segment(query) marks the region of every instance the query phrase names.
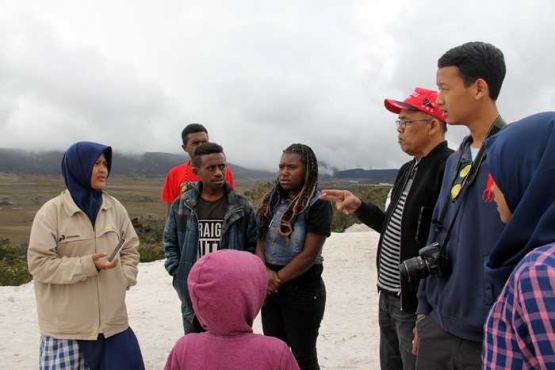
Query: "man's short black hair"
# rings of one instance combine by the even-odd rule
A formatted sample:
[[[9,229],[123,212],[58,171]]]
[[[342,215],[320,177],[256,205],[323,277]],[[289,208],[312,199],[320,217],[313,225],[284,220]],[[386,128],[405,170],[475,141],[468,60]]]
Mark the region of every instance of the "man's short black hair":
[[[465,85],[468,86],[480,78],[486,81],[489,91],[490,98],[495,101],[498,97],[501,89],[506,72],[506,67],[503,53],[496,47],[491,44],[483,42],[468,42],[447,51],[438,61],[438,68],[441,68],[453,66],[458,68]]]
[[[187,143],[187,135],[193,133],[204,132],[208,135],[207,129],[201,124],[195,123],[191,123],[186,126],[183,130],[181,135],[183,144],[186,145]]]
[[[215,143],[211,142],[207,142],[197,146],[194,152],[193,167],[200,168],[202,161],[202,156],[205,155],[221,153],[223,154],[223,147]]]

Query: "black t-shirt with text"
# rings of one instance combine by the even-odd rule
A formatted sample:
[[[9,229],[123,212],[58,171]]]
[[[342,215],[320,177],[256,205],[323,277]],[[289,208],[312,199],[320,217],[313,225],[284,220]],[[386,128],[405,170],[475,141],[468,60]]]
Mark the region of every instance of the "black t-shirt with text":
[[[221,198],[215,201],[209,201],[199,198],[197,205],[198,228],[199,240],[197,258],[220,249],[220,244],[223,222],[227,207],[227,196],[222,196]]]

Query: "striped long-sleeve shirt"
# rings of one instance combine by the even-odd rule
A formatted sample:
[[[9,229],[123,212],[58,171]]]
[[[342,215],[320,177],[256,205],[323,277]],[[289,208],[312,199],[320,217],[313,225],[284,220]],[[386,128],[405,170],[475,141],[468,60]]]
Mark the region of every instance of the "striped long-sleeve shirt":
[[[534,250],[527,255],[514,270],[506,284],[501,294],[492,308],[485,324],[485,336],[483,352],[483,369],[555,369],[555,243]]]

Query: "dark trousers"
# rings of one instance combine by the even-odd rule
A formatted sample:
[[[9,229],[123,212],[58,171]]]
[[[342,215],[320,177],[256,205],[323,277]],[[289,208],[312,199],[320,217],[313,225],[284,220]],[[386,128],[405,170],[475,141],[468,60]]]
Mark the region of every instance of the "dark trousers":
[[[145,368],[139,344],[135,335],[131,328],[105,339],[104,334],[99,334],[97,340],[78,340],[78,344],[87,365],[90,370],[111,370],[115,369],[122,370],[144,370]]]
[[[381,290],[379,298],[379,316],[380,338],[380,365],[382,370],[415,370],[416,356],[412,355],[411,350],[412,349],[413,329],[415,324],[416,316],[414,313],[401,311],[400,298],[393,294]]]
[[[320,273],[315,276],[312,271],[288,282],[279,288],[279,292],[273,294],[269,297],[262,309],[262,322],[264,334],[270,336],[276,337],[287,343],[291,348],[293,354],[301,370],[319,370],[316,345],[319,329],[325,310],[326,292],[324,283],[320,276],[322,270],[320,265]]]
[[[478,342],[466,340],[446,332],[436,323],[432,317],[428,316],[417,324],[418,336],[418,353],[416,366],[417,370],[477,370],[481,369],[481,358],[482,342]]]
[[[189,311],[185,303],[186,299],[181,293],[179,286],[180,282],[174,277],[172,281],[172,284],[177,293],[181,303],[182,322],[183,324],[184,334],[195,333],[201,333],[205,331],[201,324],[199,322],[195,315],[193,321],[189,321],[185,313]]]
[[[197,333],[202,333],[206,331],[202,326],[195,315],[192,322],[190,321],[182,314],[182,317],[184,329],[184,334]]]

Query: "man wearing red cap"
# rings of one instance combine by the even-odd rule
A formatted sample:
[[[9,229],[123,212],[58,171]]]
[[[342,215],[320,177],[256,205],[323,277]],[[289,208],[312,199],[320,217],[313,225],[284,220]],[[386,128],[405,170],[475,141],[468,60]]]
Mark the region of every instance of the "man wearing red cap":
[[[335,201],[338,211],[348,214],[354,213],[358,219],[381,234],[377,256],[379,301],[380,355],[381,369],[401,370],[414,369],[415,357],[411,352],[414,328],[416,316],[418,281],[401,281],[398,266],[403,260],[417,256],[419,249],[426,245],[432,214],[441,186],[446,159],[453,151],[448,148],[444,138],[446,129],[445,120],[440,109],[436,104],[437,92],[417,87],[414,92],[402,102],[390,99],[384,101],[386,109],[399,115],[396,121],[399,145],[403,151],[409,155],[414,156],[412,160],[404,164],[399,171],[391,192],[391,201],[385,213],[373,203],[366,203],[347,190],[323,190],[322,198]]]

